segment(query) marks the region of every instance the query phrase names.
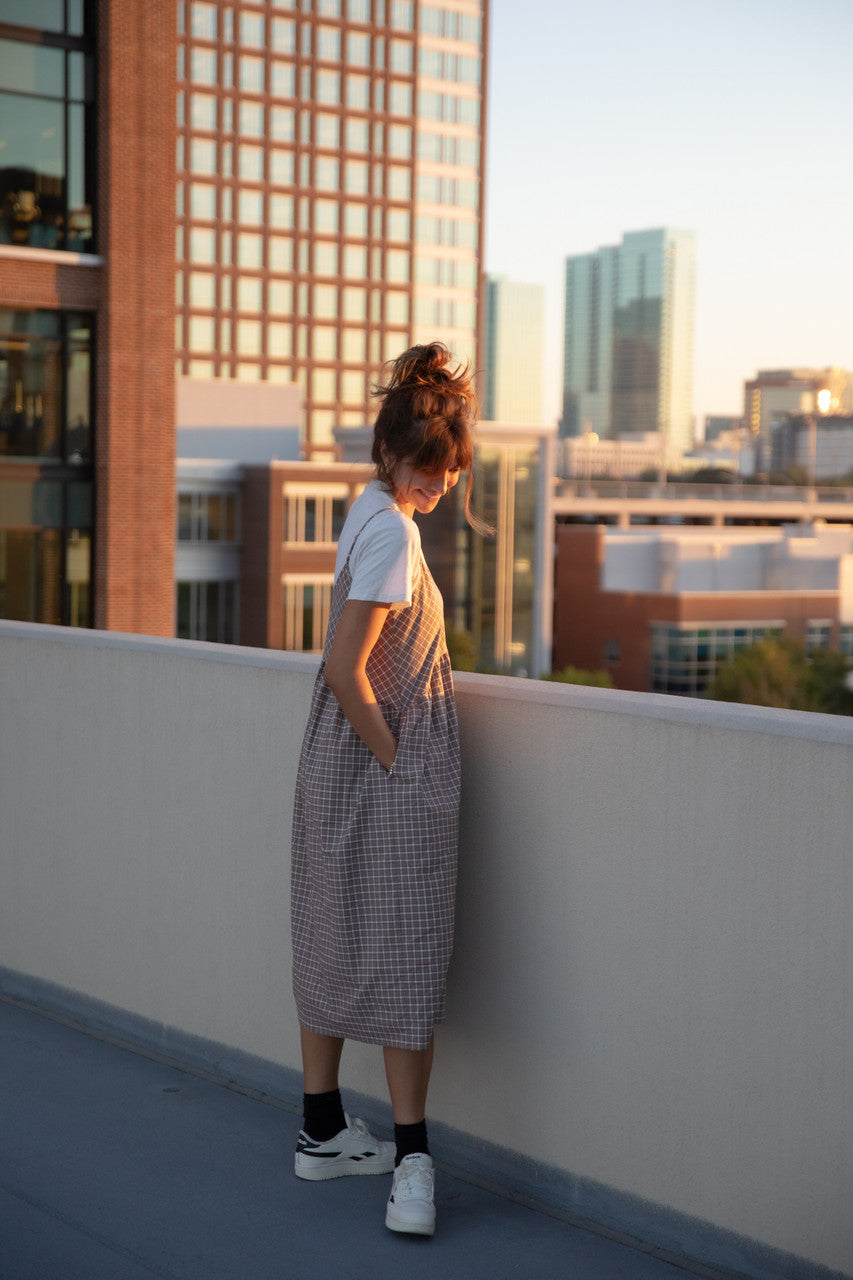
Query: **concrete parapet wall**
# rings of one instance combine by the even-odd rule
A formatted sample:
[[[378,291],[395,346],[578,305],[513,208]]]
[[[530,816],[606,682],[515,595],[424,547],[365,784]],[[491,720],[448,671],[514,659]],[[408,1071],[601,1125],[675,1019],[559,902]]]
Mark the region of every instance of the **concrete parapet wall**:
[[[853,720],[462,674],[457,679],[464,763],[459,906],[447,1025],[440,1030],[429,1115],[437,1123],[551,1171],[559,1195],[542,1182],[542,1197],[592,1217],[588,1188],[601,1188],[604,1224],[721,1264],[710,1237],[744,1242],[732,1268],[756,1276],[852,1272],[853,1100],[853,878],[851,874]],[[0,967],[284,1068],[298,1069],[298,1029],[289,990],[289,823],[297,759],[316,661],[299,655],[0,622]],[[351,1045],[345,1056],[346,1084],[374,1098],[386,1094],[379,1052]]]

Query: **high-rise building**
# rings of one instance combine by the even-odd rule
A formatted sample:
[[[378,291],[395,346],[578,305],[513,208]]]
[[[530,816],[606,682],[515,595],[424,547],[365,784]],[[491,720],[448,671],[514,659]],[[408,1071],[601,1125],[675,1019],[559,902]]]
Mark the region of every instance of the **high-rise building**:
[[[174,263],[175,9],[169,0],[0,0],[0,618],[170,635],[174,633]]]
[[[564,403],[561,434],[569,437],[591,432],[602,438],[617,438],[625,433],[657,431],[670,452],[689,450],[693,442],[692,404],[695,254],[693,232],[664,229],[625,233],[620,245],[567,259],[564,361]]]
[[[503,277],[490,276],[485,283],[482,417],[487,420],[526,424],[540,424],[543,420],[542,395],[543,385],[544,289],[541,285],[510,281]]]
[[[483,100],[488,0],[444,0],[435,4],[401,0],[261,0],[236,4],[189,0],[179,3],[177,370],[190,377],[298,382],[304,395],[305,455],[332,454],[335,426],[363,424],[371,413],[370,388],[383,362],[415,342],[442,338],[458,357],[477,363],[482,199]]]

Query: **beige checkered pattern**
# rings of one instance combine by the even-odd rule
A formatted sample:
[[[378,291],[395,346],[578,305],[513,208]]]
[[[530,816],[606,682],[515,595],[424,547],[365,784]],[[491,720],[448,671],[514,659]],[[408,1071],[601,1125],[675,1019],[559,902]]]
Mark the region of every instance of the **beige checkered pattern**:
[[[292,931],[294,955],[294,991],[300,1023],[311,1031],[370,1043],[419,1050],[427,1048],[434,1026],[445,1019],[445,979],[452,949],[460,772],[457,724],[441,597],[421,555],[415,575],[411,607],[389,614],[367,666],[369,681],[400,746],[391,778],[351,728],[319,669],[300,761],[294,811],[292,866]],[[348,560],[334,585],[324,662],[352,584]],[[369,536],[369,519],[356,537]]]

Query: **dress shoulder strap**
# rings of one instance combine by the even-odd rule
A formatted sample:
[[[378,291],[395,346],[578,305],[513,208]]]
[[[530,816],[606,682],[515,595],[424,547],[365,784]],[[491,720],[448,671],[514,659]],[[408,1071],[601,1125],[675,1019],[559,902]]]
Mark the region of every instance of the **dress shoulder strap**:
[[[367,525],[378,515],[387,510],[393,510],[392,506],[380,508],[378,511],[373,512],[364,522],[354,537],[347,554],[343,568],[348,568],[350,559],[357,542]]]

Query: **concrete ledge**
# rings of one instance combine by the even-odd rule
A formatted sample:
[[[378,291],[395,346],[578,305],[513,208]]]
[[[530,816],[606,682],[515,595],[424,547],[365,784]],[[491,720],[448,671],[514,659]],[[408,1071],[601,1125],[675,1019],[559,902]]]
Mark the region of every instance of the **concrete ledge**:
[[[850,853],[853,721],[462,673],[457,681],[463,767],[457,938],[429,1105],[433,1126],[457,1165],[493,1180],[506,1161],[505,1187],[663,1248],[729,1267],[739,1248],[757,1277],[853,1272],[852,1154],[853,1030],[849,1016],[853,947]],[[289,827],[295,773],[317,659],[310,656],[0,622],[0,966],[82,995],[90,1013],[138,1030],[173,1055],[226,1065],[222,1070],[287,1097],[299,1065],[299,1032],[290,996]],[[387,1095],[380,1053],[352,1044],[346,1055],[346,1086],[377,1102]],[[759,1267],[762,1250],[787,1262]]]

